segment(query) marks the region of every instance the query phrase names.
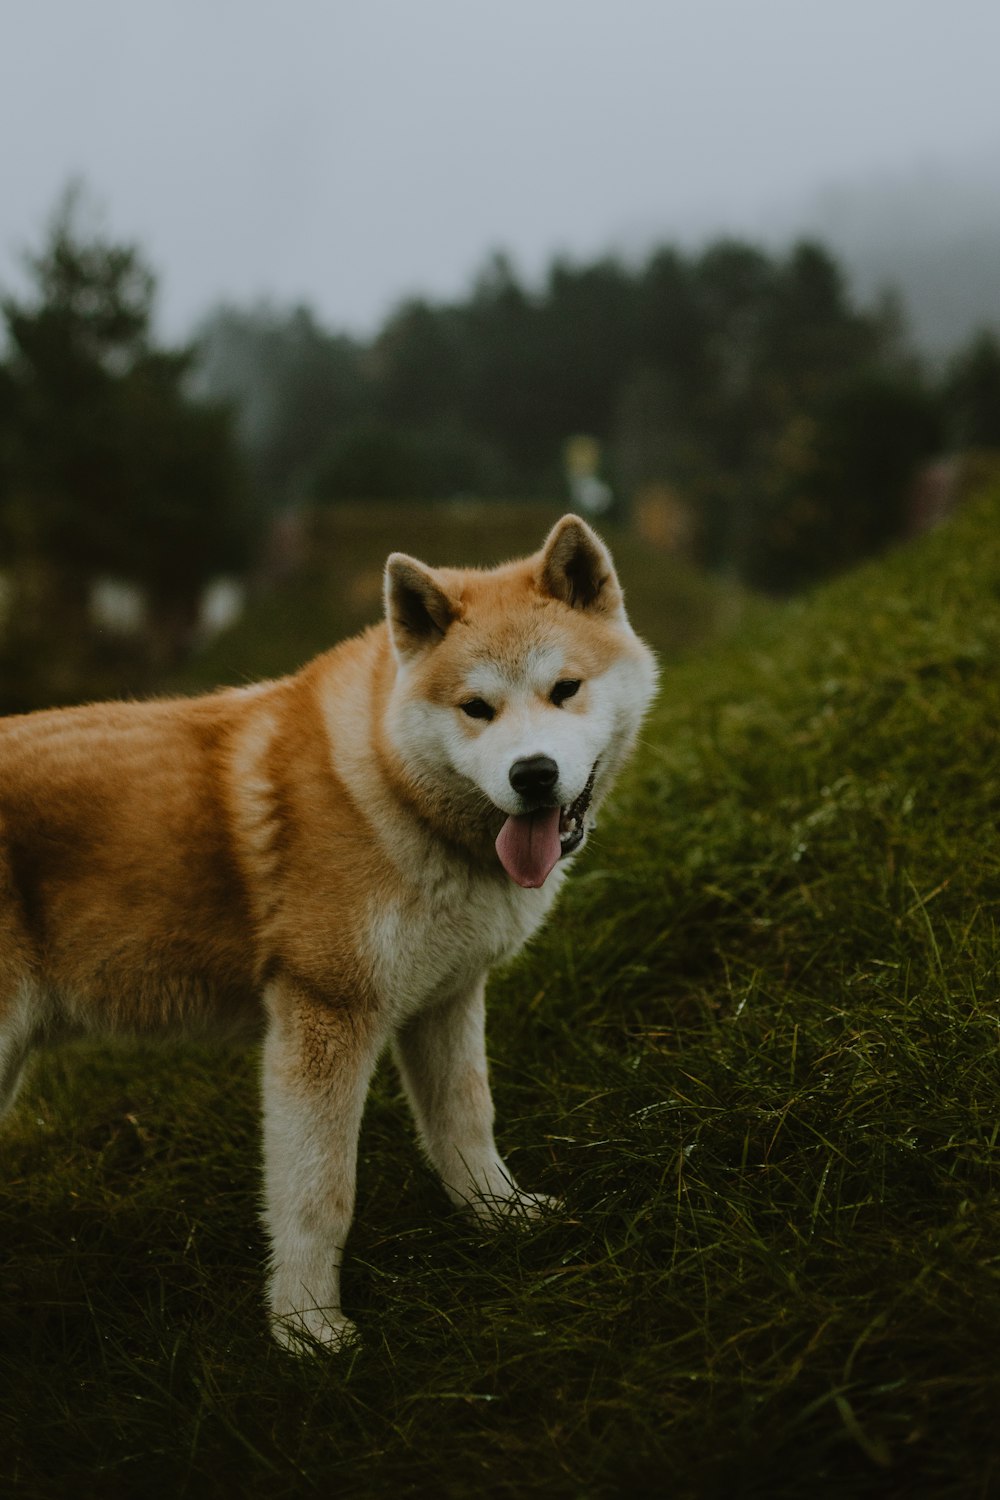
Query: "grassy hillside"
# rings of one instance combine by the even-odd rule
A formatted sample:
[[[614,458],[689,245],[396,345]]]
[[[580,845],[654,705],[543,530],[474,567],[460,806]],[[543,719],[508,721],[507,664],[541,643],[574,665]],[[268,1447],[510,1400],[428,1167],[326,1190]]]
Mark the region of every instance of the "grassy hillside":
[[[490,1238],[450,1211],[416,1152],[394,1077],[382,1071],[365,1118],[358,1222],[349,1245],[344,1300],[366,1335],[361,1351],[296,1366],[267,1343],[262,1315],[254,1060],[179,1049],[153,1053],[73,1049],[42,1059],[1,1142],[0,1468],[17,1494],[593,1496],[986,1496],[1000,1492],[1000,1008],[996,916],[1000,885],[1000,494],[993,494],[931,538],[670,668],[640,756],[544,938],[492,986],[491,1037],[500,1137],[525,1184],[562,1195],[566,1207],[526,1233],[510,1227]]]

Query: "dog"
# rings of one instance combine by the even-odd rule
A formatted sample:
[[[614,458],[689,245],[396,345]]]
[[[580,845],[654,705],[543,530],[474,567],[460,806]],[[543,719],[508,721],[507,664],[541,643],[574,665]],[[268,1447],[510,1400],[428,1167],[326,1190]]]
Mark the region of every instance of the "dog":
[[[75,1034],[224,1033],[262,1023],[264,1219],[271,1249],[268,1303],[274,1337],[291,1351],[349,1344],[357,1332],[341,1310],[338,1273],[353,1211],[358,1134],[369,1081],[382,1050],[391,1045],[427,1156],[453,1201],[483,1217],[536,1215],[549,1201],[519,1188],[496,1148],[485,1049],[484,988],[489,969],[513,956],[541,925],[636,737],[656,684],[655,659],[628,623],[611,556],[587,523],[571,514],[556,524],[538,554],[489,570],[435,569],[397,552],[385,564],[385,619],[283,679],[191,698],[74,707],[0,719],[0,1109],[10,1103],[33,1044]]]

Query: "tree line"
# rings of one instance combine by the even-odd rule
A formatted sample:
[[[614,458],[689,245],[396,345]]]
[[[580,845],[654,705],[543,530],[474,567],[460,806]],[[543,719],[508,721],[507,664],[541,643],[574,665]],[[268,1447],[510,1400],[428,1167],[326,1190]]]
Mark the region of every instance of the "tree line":
[[[636,267],[611,257],[580,265],[556,260],[540,287],[530,288],[503,255],[493,256],[464,300],[439,304],[415,297],[397,308],[370,342],[327,333],[308,309],[219,308],[200,327],[202,390],[233,401],[243,414],[242,438],[256,486],[288,503],[325,504],[358,498],[547,497],[564,492],[566,441],[581,433],[594,440],[621,520],[644,491],[666,492],[687,516],[693,556],[707,568],[727,570],[754,586],[782,592],[801,587],[878,549],[903,531],[913,474],[928,457],[955,446],[1000,446],[1000,344],[985,331],[941,373],[927,373],[906,342],[899,308],[888,297],[872,309],[854,305],[843,270],[823,246],[804,242],[779,255],[733,240],[692,253],[662,247]]]
[[[832,254],[807,242],[779,254],[730,240],[690,253],[662,247],[637,266],[609,257],[578,265],[558,259],[539,286],[529,286],[502,254],[491,258],[464,299],[440,304],[416,297],[397,307],[370,341],[329,331],[308,308],[218,307],[185,348],[163,348],[152,335],[156,279],[139,249],[82,229],[78,197],[69,194],[29,266],[29,291],[0,301],[6,344],[0,364],[0,709],[75,695],[101,661],[118,671],[114,643],[94,631],[87,594],[99,576],[125,579],[141,590],[148,618],[139,660],[133,645],[129,668],[139,689],[189,642],[202,588],[214,574],[248,569],[274,516],[291,508],[371,499],[552,498],[566,493],[566,443],[585,435],[620,521],[644,495],[664,497],[686,519],[686,544],[696,561],[772,591],[793,590],[878,549],[903,531],[913,474],[929,456],[951,448],[1000,446],[1000,344],[984,331],[942,373],[928,373],[908,348],[894,304],[859,309]]]

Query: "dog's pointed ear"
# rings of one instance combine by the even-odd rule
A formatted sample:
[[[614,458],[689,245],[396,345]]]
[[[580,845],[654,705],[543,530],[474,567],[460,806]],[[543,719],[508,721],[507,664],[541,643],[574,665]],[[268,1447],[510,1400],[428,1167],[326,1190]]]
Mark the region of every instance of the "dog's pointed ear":
[[[442,639],[456,615],[456,608],[432,569],[404,553],[392,553],[387,560],[384,584],[385,613],[391,641],[398,658],[402,659],[414,656]]]
[[[596,533],[580,517],[570,514],[563,517],[550,532],[541,553],[537,576],[541,592],[579,609],[609,615],[617,614],[622,609],[623,597],[610,554]]]

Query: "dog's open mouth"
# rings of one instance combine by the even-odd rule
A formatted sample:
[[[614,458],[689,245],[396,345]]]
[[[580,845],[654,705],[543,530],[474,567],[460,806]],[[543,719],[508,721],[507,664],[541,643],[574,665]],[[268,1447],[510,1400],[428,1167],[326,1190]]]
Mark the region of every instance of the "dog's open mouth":
[[[591,800],[597,767],[595,762],[584,790],[567,808],[556,806],[508,816],[496,841],[497,854],[508,876],[525,889],[541,887],[559,860],[575,851],[583,841],[586,831],[585,817]]]
[[[559,834],[561,848],[560,857],[573,852],[582,842],[586,832],[585,816],[590,804],[597,768],[596,762],[583,790],[567,809],[560,809]]]

